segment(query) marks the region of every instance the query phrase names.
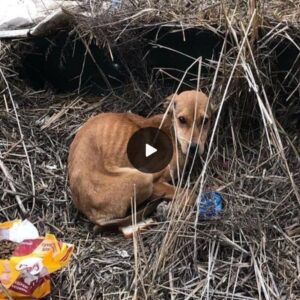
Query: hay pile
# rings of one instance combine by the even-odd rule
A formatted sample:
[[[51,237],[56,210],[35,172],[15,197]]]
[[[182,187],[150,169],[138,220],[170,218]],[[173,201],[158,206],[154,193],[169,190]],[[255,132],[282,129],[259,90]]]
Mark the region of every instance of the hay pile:
[[[81,7],[88,15],[76,14],[73,33],[88,49],[92,40],[96,40],[99,47],[103,47],[123,64],[127,80],[119,87],[107,86],[95,96],[90,95],[88,89],[56,94],[48,87],[36,91],[19,78],[18,73],[23,47],[29,41],[0,42],[0,166],[3,173],[0,179],[0,221],[26,216],[37,225],[40,232],[53,232],[60,238],[77,246],[70,266],[54,277],[51,299],[293,299],[300,299],[300,194],[300,139],[300,1],[249,1],[249,5],[244,1],[152,1],[124,1],[120,9],[101,13],[101,4],[91,1]],[[75,210],[71,202],[66,173],[66,161],[69,145],[78,127],[91,116],[102,111],[132,111],[146,115],[161,111],[163,98],[172,92],[198,86],[209,92],[212,100],[219,108],[201,168],[194,168],[195,174],[186,178],[185,185],[195,185],[198,190],[219,190],[227,203],[224,212],[219,218],[198,219],[195,211],[177,212],[176,203],[156,215],[158,225],[130,241],[117,234],[93,235],[89,222]],[[165,28],[180,31],[183,37],[188,30],[208,31],[222,39],[219,56],[210,59],[190,58],[190,69],[175,73],[159,67],[150,70],[143,48],[146,37],[153,29],[159,31]],[[162,49],[160,43],[153,38],[151,46]],[[172,76],[173,84],[168,81]]]

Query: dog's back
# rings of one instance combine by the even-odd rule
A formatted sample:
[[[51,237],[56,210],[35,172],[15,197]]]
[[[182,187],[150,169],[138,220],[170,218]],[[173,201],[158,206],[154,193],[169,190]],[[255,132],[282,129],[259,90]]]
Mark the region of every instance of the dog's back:
[[[160,114],[147,119],[131,113],[104,113],[92,118],[85,123],[79,131],[70,147],[69,160],[69,178],[74,204],[93,222],[102,227],[109,225],[129,222],[126,218],[130,213],[132,198],[138,207],[148,204],[150,199],[164,198],[169,200],[173,200],[178,188],[169,184],[171,174],[176,174],[177,168],[181,168],[189,151],[198,149],[199,154],[203,153],[205,142],[210,125],[211,109],[206,95],[197,91],[187,91],[172,96],[169,104],[171,112],[167,113],[165,118]],[[146,127],[153,127],[160,128],[166,133],[173,145],[173,156],[167,167],[156,173],[143,173],[133,167],[129,161],[127,154],[127,145],[132,135],[139,129]],[[188,198],[190,202],[194,204],[195,198],[191,191]],[[138,153],[142,153],[148,148],[137,149]],[[178,143],[178,147],[174,147]]]
[[[126,148],[127,142],[133,132],[138,129],[138,126],[128,118],[126,114],[110,113],[103,113],[88,120],[80,129],[70,147],[69,160],[71,174],[75,168],[81,170],[85,168],[106,171],[102,169],[106,166],[111,166],[115,165],[120,166],[129,166],[126,153]],[[76,156],[76,160],[72,159]]]
[[[126,151],[128,141],[132,134],[140,128],[148,125],[148,120],[135,114],[123,113],[103,113],[88,120],[79,130],[70,147],[68,162],[69,180],[73,200],[76,207],[87,215],[89,219],[98,224],[104,224],[107,219],[119,218],[126,214],[126,210],[130,204],[131,195],[137,192],[136,198],[142,201],[149,197],[152,192],[152,185],[153,175],[142,173],[132,167],[128,159]],[[133,190],[135,185],[136,191]]]

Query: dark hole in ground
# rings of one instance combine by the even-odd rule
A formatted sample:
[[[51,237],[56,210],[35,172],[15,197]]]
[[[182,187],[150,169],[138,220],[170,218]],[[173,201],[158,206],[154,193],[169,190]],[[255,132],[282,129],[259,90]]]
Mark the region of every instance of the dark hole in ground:
[[[61,31],[54,35],[44,38],[34,38],[19,46],[20,64],[18,69],[21,79],[25,80],[31,87],[37,90],[46,89],[51,89],[56,93],[62,93],[78,91],[85,94],[96,95],[106,93],[113,89],[123,90],[124,85],[129,84],[134,80],[146,86],[150,85],[155,79],[157,85],[170,90],[176,89],[185,71],[189,68],[196,58],[202,57],[201,77],[211,78],[214,70],[209,68],[209,60],[218,60],[222,46],[223,38],[206,29],[200,28],[194,28],[183,30],[179,28],[165,27],[154,27],[137,35],[142,37],[136,44],[126,45],[123,40],[120,45],[114,45],[113,52],[114,60],[106,47],[102,47],[94,40],[90,41],[89,48],[75,32]],[[265,75],[270,76],[272,84],[267,90],[270,102],[283,109],[290,110],[294,119],[300,119],[300,112],[293,110],[294,101],[299,101],[299,89],[300,55],[296,46],[285,38],[275,43],[266,45],[267,50],[274,59],[271,60],[262,53],[262,59],[260,63],[265,71]],[[181,89],[195,88],[197,84],[198,63],[189,70],[182,85]],[[232,42],[230,38],[227,47],[227,51],[231,48]],[[259,38],[263,38],[267,33],[262,31]],[[292,122],[294,126],[299,126],[299,121]],[[292,93],[292,99],[286,101]]]
[[[100,89],[118,86],[128,81],[129,77],[118,57],[118,53],[114,52],[114,61],[111,57],[106,47],[99,47],[94,39],[89,43],[88,51],[85,44],[76,34],[65,31],[61,31],[52,36],[41,38],[33,38],[20,46],[19,52],[21,59],[18,71],[21,78],[25,80],[35,89],[51,88],[58,92],[64,92],[78,90],[78,88],[85,89],[91,94]],[[149,71],[157,69],[164,69],[173,76],[180,79],[183,74],[192,63],[194,59],[201,56],[204,63],[211,59],[217,60],[221,50],[223,38],[207,30],[196,28],[182,30],[163,27],[156,28],[145,34],[143,40],[144,44],[141,55],[137,55],[135,49],[122,46],[117,50],[120,54],[127,51],[132,51],[131,60],[127,63],[130,70],[138,69],[140,62],[144,58]],[[299,76],[300,55],[296,46],[284,40],[276,45],[269,45],[270,49],[275,49],[275,59],[273,68],[289,93],[295,88],[293,77]],[[198,68],[196,63],[189,71],[186,81],[195,80],[190,83],[195,86]],[[208,68],[204,66],[201,74],[208,72]],[[141,79],[145,74],[140,74]]]
[[[85,91],[90,94],[96,94],[120,86],[129,82],[130,78],[128,70],[136,75],[135,79],[143,81],[149,74],[144,74],[145,70],[141,72],[139,68],[142,60],[147,65],[147,71],[162,69],[166,70],[170,75],[180,79],[185,71],[192,63],[194,59],[202,56],[204,61],[211,59],[217,59],[222,45],[222,39],[211,32],[206,30],[190,29],[184,32],[167,28],[159,29],[155,28],[143,36],[144,45],[138,55],[133,47],[131,54],[123,56],[132,58],[126,62],[127,70],[118,58],[118,54],[129,50],[125,47],[120,47],[112,60],[107,49],[99,47],[93,39],[90,43],[88,51],[83,41],[77,37],[75,33],[70,33],[66,31],[61,31],[55,35],[45,38],[34,38],[20,48],[21,62],[19,69],[20,78],[24,80],[33,88],[37,90],[49,88],[58,93],[70,92],[78,90]],[[197,77],[198,65],[196,64],[190,71],[186,78],[187,82]],[[163,82],[167,85],[178,84],[178,81],[166,76],[168,79]],[[196,86],[196,81],[191,81],[190,84]],[[207,71],[205,67],[202,73]]]
[[[106,49],[97,46],[94,40],[87,46],[75,34],[64,31],[61,31],[55,35],[45,38],[34,38],[20,48],[21,56],[19,71],[20,78],[24,80],[33,88],[37,90],[50,88],[57,93],[72,92],[77,90],[83,92],[87,92],[90,94],[96,94],[103,89],[108,89],[120,85],[124,80],[124,75],[117,61],[112,61]]]
[[[181,89],[185,89],[197,86],[197,81],[199,64],[193,62],[197,59],[202,56],[201,71],[201,77],[206,76],[210,70],[205,64],[209,64],[209,60],[218,60],[221,51],[223,40],[222,36],[218,36],[211,31],[198,28],[193,28],[185,30],[179,29],[175,29],[163,27],[159,29],[155,29],[146,35],[147,42],[145,59],[146,59],[149,71],[154,73],[162,69],[165,75],[161,72],[160,73],[161,77],[164,77],[164,84],[171,85],[176,89],[183,76],[185,76]],[[188,70],[187,74],[185,75],[186,70]]]

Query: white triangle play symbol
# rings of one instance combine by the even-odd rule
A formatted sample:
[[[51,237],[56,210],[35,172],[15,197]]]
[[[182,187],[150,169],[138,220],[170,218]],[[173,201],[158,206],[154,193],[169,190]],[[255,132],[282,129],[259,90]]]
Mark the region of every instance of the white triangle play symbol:
[[[157,149],[148,144],[146,144],[145,147],[145,156],[148,157],[158,151],[157,150]]]

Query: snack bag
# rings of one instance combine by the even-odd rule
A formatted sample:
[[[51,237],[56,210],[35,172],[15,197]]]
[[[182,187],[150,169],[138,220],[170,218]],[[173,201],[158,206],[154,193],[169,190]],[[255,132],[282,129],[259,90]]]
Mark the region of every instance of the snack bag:
[[[48,234],[44,237],[39,237],[36,229],[33,224],[26,220],[16,220],[0,224],[0,300],[12,298],[15,299],[39,299],[49,294],[51,289],[50,284],[50,274],[67,265],[73,252],[74,246],[70,244],[59,242],[54,235]],[[23,241],[21,237],[22,234],[25,238]]]

